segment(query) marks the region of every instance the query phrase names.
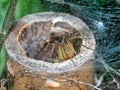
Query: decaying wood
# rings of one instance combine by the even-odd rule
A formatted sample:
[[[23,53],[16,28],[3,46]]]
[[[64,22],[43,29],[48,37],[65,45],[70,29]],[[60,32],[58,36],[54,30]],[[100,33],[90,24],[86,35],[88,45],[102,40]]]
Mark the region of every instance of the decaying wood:
[[[8,61],[8,70],[12,77],[14,77],[13,83],[12,90],[61,90],[90,90],[96,87],[92,86],[94,83],[94,66],[93,61],[94,57],[93,53],[95,48],[95,43],[94,36],[85,23],[84,23],[79,19],[75,17],[68,14],[60,13],[48,12],[44,12],[46,13],[42,13],[34,14],[26,16],[19,21],[13,26],[12,31],[5,41],[7,51],[9,56]],[[51,57],[52,46],[48,47],[46,51],[44,51],[45,46],[46,48],[46,43],[58,43],[57,45],[61,44],[61,40],[55,41],[53,41],[58,39],[52,39],[51,41],[51,38],[58,37],[66,37],[70,38],[70,34],[72,37],[72,33],[77,32],[75,31],[79,31],[83,41],[79,40],[77,41],[81,43],[81,44],[77,43],[76,39],[74,39],[74,43],[72,42],[74,47],[77,52],[74,56],[70,57],[70,59],[66,60],[58,60],[56,52],[57,48],[54,49],[52,56]],[[53,60],[57,60],[57,62],[55,61],[49,62],[47,61],[51,59]],[[76,46],[75,44],[80,44]]]
[[[11,63],[13,66],[13,70],[15,71],[15,75],[13,83],[12,90],[54,90],[52,89],[57,90],[92,90],[90,89],[94,88],[89,85],[84,83],[89,83],[89,84],[94,85],[94,76],[93,61],[91,60],[88,62],[87,62],[81,66],[79,70],[66,72],[62,73],[58,73],[44,74],[40,75],[42,74],[37,75],[36,73],[38,72],[29,71],[29,70],[30,69],[26,68],[20,64],[12,60],[11,59]],[[52,80],[51,83],[52,85],[48,85],[47,80]],[[60,85],[55,86],[53,82],[56,82]],[[87,67],[87,68],[85,67],[86,65]],[[50,82],[48,83],[50,84]],[[79,81],[80,83],[78,83]],[[81,83],[82,81],[83,83]]]

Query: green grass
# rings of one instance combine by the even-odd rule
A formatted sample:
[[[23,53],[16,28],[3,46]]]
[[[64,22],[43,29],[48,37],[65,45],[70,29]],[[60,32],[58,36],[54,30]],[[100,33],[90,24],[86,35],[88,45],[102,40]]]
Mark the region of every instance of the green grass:
[[[12,23],[13,23],[18,20],[22,17],[28,14],[40,12],[44,11],[44,6],[43,8],[42,4],[40,0],[19,0],[18,4],[17,2],[16,11],[15,9],[14,17]],[[5,13],[6,13],[9,1],[10,0],[0,0],[0,30],[1,32],[3,21],[4,21]],[[6,62],[6,58],[5,60],[6,56],[5,51],[5,46],[3,46],[2,50],[0,52],[0,78],[1,78],[5,75],[4,72],[5,74]],[[0,42],[2,39],[3,38],[0,38]]]
[[[0,77],[3,77],[4,76],[5,68],[6,61],[5,58],[5,48],[4,50],[5,46],[3,46],[1,51],[0,54]]]

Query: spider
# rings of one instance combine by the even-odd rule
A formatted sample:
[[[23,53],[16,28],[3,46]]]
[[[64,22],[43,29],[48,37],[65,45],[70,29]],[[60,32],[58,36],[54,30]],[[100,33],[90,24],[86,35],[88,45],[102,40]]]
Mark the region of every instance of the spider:
[[[47,43],[44,48],[44,51],[46,51],[49,46],[53,47],[51,49],[51,56],[52,56],[55,49],[56,49],[57,53],[57,59],[60,60],[66,60],[71,58],[77,54],[75,47],[74,43],[75,44],[77,40],[77,39],[81,39],[82,41],[82,36],[81,38],[80,33],[78,30],[77,32],[70,34],[67,32],[67,34],[62,36],[57,36],[59,37],[55,36],[56,37],[52,36],[51,35],[51,40],[48,42]],[[72,41],[75,40],[75,42]]]

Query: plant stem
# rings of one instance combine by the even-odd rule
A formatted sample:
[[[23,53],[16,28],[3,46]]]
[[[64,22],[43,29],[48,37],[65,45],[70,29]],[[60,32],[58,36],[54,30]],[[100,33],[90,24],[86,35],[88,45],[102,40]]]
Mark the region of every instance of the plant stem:
[[[12,20],[14,15],[15,8],[17,4],[18,0],[10,0],[8,8],[6,13],[2,27],[2,29],[0,33],[0,52],[3,45],[5,37],[9,30],[12,24]]]

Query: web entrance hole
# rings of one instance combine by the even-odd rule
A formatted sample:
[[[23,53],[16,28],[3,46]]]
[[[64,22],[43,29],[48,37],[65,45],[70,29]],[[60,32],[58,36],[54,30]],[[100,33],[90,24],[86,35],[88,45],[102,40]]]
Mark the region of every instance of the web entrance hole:
[[[74,28],[74,27],[69,24],[65,22],[57,22],[53,25],[54,24],[50,21],[42,21],[40,22],[35,22],[25,26],[19,35],[19,40],[18,40],[21,45],[25,51],[27,56],[36,60],[40,60],[54,63],[57,62],[61,62],[65,60],[69,59],[73,57],[79,53],[80,53],[80,51],[82,43],[82,39],[79,31]],[[60,29],[57,28],[59,27]]]

